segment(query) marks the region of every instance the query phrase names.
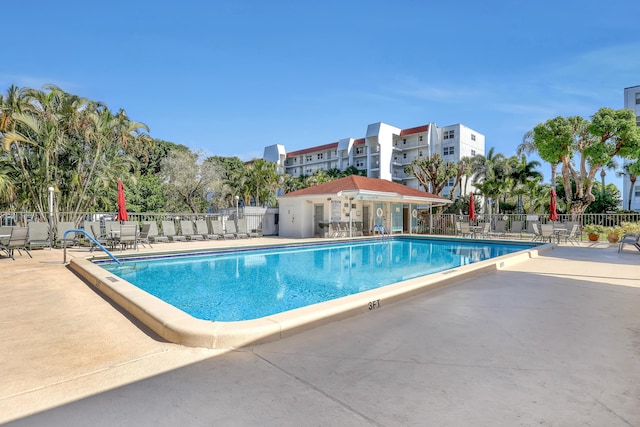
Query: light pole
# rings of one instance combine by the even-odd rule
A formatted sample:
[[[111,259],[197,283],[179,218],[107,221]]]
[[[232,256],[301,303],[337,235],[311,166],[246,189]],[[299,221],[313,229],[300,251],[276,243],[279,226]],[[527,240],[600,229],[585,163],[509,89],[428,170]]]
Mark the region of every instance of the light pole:
[[[52,240],[53,232],[53,217],[54,209],[53,205],[54,199],[54,190],[55,190],[53,186],[49,186],[48,188],[49,214],[49,228],[50,226],[49,235],[51,240]]]
[[[240,197],[237,195],[235,196],[236,202],[236,225],[239,218],[239,201]]]

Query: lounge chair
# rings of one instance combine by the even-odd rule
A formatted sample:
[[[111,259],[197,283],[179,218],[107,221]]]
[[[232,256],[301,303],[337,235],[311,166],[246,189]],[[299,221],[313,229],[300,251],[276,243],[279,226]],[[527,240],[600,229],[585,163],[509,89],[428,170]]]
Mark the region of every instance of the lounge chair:
[[[618,252],[620,252],[623,248],[625,244],[627,244],[631,245],[640,251],[640,233],[627,233],[620,239],[618,247]]]
[[[521,238],[522,236],[523,231],[524,227],[524,221],[519,220],[515,220],[511,222],[510,230],[507,234],[511,237],[516,237]]]
[[[229,233],[233,234],[234,238],[249,238],[249,236],[247,233],[240,230],[236,227],[236,223],[232,220],[228,220],[226,223],[227,227],[227,233]]]
[[[222,223],[220,220],[212,220],[211,223],[213,233],[224,239],[229,238],[235,238],[234,234],[227,232],[225,232],[223,228]]]
[[[27,243],[28,227],[12,227],[10,235],[8,240],[6,244],[0,244],[0,250],[4,251],[5,253],[15,261],[14,254],[14,250],[18,250],[19,254],[22,256],[21,249],[25,251],[32,259]]]
[[[553,224],[541,224],[540,227],[540,232],[541,240],[543,241],[547,241],[551,242],[554,236],[554,229]]]
[[[194,229],[193,222],[190,220],[181,220],[180,223],[181,231],[181,235],[185,236],[188,240],[203,240],[204,238],[203,236],[197,233]]]
[[[150,241],[155,242],[153,243],[164,242],[168,242],[169,240],[168,236],[160,235],[158,230],[157,223],[154,221],[145,221],[144,220],[143,225],[149,225],[148,237]]]
[[[57,242],[66,245],[70,244],[73,246],[79,244],[75,232],[71,232],[64,236],[67,231],[76,229],[75,222],[58,222],[57,229]]]
[[[27,224],[28,232],[28,240],[29,248],[32,249],[35,247],[47,247],[51,249],[51,241],[49,233],[49,224],[44,222],[30,222]]]
[[[238,233],[245,234],[248,238],[255,237],[260,237],[260,235],[256,232],[247,230],[247,225],[246,218],[240,218],[242,219],[238,219],[238,224],[237,229]]]
[[[205,239],[216,240],[220,238],[219,234],[210,233],[208,228],[207,221],[205,220],[196,220],[196,231]]]
[[[141,244],[145,248],[147,244],[151,248],[152,248],[149,237],[149,231],[152,225],[147,223],[142,225],[138,234],[137,239],[137,244]]]
[[[186,241],[186,237],[177,233],[175,229],[175,223],[172,221],[161,221],[162,227],[163,235],[167,237],[171,241]]]
[[[506,233],[506,226],[507,222],[503,220],[497,220],[496,223],[495,228],[494,230],[487,233],[491,236],[500,237],[505,237]]]

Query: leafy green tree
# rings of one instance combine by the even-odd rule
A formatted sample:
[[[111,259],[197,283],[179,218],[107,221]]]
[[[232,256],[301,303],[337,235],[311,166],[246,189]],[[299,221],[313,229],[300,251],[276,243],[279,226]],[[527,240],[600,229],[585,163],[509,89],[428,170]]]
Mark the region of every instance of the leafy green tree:
[[[413,174],[423,187],[435,195],[441,196],[444,189],[448,181],[457,175],[457,165],[452,162],[447,162],[437,153],[429,158],[420,158],[413,160],[411,164],[404,170],[407,174]]]
[[[600,187],[601,183],[596,183],[594,186],[594,194],[595,198],[594,202],[589,205],[585,211],[585,213],[605,213],[617,211],[621,201],[621,194],[619,189],[613,184],[606,185],[604,192]]]
[[[168,208],[174,211],[180,211],[186,207],[194,213],[206,211],[208,203],[204,195],[212,188],[216,188],[222,184],[222,173],[215,162],[207,161],[199,163],[199,153],[176,151],[170,152],[162,163],[162,173],[167,192],[170,196]]]
[[[615,110],[601,107],[592,117],[590,122],[579,116],[567,117],[557,117],[537,125],[533,131],[533,141],[536,149],[541,158],[549,163],[561,165],[561,172],[566,202],[569,207],[569,213],[574,214],[584,213],[586,209],[595,199],[592,191],[597,171],[604,165],[608,164],[613,157],[618,155],[624,158],[637,158],[640,147],[640,131],[635,122],[635,114],[630,110]],[[572,187],[572,181],[575,185],[575,191]],[[551,182],[555,182],[554,175]]]

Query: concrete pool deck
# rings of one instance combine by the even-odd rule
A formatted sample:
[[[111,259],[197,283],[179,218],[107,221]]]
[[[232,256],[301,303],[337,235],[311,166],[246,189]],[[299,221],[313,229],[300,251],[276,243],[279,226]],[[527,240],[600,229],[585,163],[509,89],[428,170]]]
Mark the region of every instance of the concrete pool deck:
[[[33,258],[0,259],[0,332],[0,423],[15,420],[16,425],[535,425],[640,425],[640,252],[629,248],[618,254],[614,245],[584,245],[577,247],[563,245],[540,256],[393,304],[274,342],[231,351],[194,348],[168,343],[122,312],[62,265],[62,250],[33,250]],[[213,242],[190,242],[153,245],[156,250],[210,247]],[[213,243],[218,246],[256,244],[256,239]],[[72,249],[69,257],[87,257],[87,250]]]

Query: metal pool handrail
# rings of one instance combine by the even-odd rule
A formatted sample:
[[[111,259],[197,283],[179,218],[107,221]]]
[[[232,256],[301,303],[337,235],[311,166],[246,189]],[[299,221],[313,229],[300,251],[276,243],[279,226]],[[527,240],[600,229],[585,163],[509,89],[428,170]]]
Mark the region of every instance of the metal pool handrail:
[[[67,264],[66,263],[66,238],[68,234],[73,232],[75,233],[79,233],[84,235],[101,249],[118,264],[121,264],[121,261],[119,260],[109,251],[92,236],[84,230],[76,229],[71,229],[73,230],[68,230],[64,233],[63,238],[63,242],[64,256],[63,263]]]

